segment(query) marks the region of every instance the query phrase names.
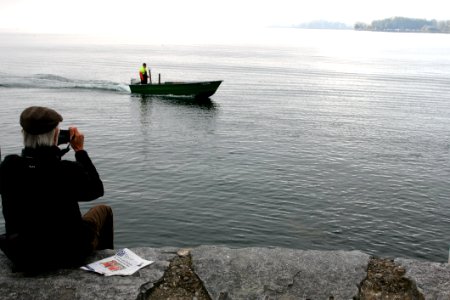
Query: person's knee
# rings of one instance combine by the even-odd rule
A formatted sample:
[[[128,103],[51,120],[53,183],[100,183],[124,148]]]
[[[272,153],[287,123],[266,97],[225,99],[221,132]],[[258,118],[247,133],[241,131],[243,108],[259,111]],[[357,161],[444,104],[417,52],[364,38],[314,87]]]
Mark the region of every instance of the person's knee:
[[[106,205],[105,204],[105,208],[106,210],[108,215],[112,218],[113,216],[113,212],[111,207]]]
[[[112,216],[113,214],[112,208],[110,206],[102,204],[98,205],[95,208],[100,211],[105,212],[105,214]]]

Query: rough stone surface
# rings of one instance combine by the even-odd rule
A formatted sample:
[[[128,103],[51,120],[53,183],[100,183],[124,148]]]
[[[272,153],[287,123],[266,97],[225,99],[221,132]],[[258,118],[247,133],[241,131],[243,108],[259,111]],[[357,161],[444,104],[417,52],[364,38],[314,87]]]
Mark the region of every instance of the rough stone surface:
[[[173,259],[165,273],[162,281],[158,282],[149,294],[147,299],[152,300],[168,300],[172,299],[177,300],[211,300],[208,293],[199,279],[197,275],[193,272],[191,258],[190,254],[185,251],[180,254],[179,250],[178,256]]]
[[[182,251],[176,248],[136,248],[130,249],[144,258],[156,262],[131,276],[118,276],[106,277],[78,269],[63,269],[31,276],[21,273],[12,273],[9,261],[0,251],[0,299],[22,299],[26,300],[43,299],[89,299],[96,300],[111,299],[162,300],[256,299],[266,300],[273,299],[320,299],[335,300],[342,299],[377,300],[450,299],[450,265],[407,259],[376,259],[358,251],[306,251],[282,248],[249,248],[233,249],[225,247],[201,246],[190,251]],[[113,255],[114,251],[100,251],[88,260],[93,261]]]
[[[347,252],[341,251],[307,251],[279,248],[255,248],[233,249],[223,247],[203,246],[192,250],[192,261],[194,270],[204,284],[212,299],[352,299],[359,295],[359,285],[367,275],[367,267],[369,260],[369,255],[356,251]]]
[[[115,299],[119,300],[132,299],[146,299],[147,294],[154,284],[160,280],[169,264],[171,259],[176,256],[177,249],[173,248],[162,248],[158,249],[148,248],[135,248],[130,249],[143,258],[149,260],[155,261],[153,264],[140,270],[131,276],[115,276],[107,277],[78,269],[64,269],[32,276],[27,276],[22,273],[12,273],[10,263],[3,253],[0,254],[0,299],[31,300],[35,299],[44,300],[56,299],[60,300],[89,299]],[[90,258],[89,263],[115,254],[113,250],[100,251]]]
[[[367,276],[361,285],[360,292],[360,299],[369,300],[376,300],[380,299],[387,300],[405,299],[410,300],[423,300],[425,299],[423,295],[418,289],[414,281],[405,276],[406,271],[404,267],[397,264],[391,259],[371,258],[368,267]]]
[[[446,263],[429,262],[398,258],[394,261],[406,269],[406,276],[412,280],[414,280],[418,288],[422,293],[426,299],[446,300],[450,299],[450,265]]]

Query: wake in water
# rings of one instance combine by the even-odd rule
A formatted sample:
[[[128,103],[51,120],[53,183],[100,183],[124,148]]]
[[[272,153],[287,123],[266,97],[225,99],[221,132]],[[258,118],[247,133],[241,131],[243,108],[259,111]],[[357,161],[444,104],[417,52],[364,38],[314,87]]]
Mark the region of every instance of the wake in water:
[[[23,76],[11,75],[3,73],[0,73],[0,87],[15,88],[34,88],[57,89],[78,89],[101,90],[125,92],[130,92],[128,85],[109,81],[97,80],[89,80],[91,81],[84,80],[72,79],[50,74],[37,74],[29,76]]]

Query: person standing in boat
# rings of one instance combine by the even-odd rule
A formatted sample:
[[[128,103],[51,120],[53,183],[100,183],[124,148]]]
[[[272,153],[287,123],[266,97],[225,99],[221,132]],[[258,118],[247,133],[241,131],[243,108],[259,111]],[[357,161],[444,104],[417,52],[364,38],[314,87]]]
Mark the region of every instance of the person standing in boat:
[[[141,83],[142,84],[147,84],[148,82],[148,73],[146,63],[143,63],[143,64],[140,68],[139,72]]]

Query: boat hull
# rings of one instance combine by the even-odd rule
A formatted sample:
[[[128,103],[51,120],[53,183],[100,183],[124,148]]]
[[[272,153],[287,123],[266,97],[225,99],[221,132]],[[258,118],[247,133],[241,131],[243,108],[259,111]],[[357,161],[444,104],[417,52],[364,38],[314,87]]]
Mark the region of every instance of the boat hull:
[[[220,85],[222,81],[211,81],[207,82],[168,82],[160,84],[133,84],[129,85],[131,92],[134,93],[149,95],[163,95],[184,96],[198,98],[207,98],[213,95],[216,91]]]

